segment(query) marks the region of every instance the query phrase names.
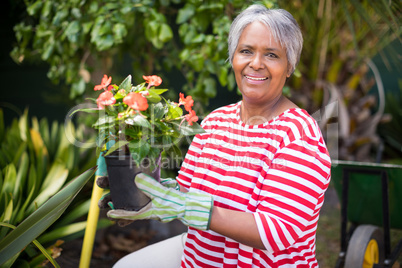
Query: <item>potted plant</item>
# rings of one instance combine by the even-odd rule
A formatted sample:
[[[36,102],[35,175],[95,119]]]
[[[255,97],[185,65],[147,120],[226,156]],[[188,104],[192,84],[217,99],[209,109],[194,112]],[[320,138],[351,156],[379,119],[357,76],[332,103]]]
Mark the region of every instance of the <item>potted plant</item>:
[[[133,86],[131,75],[127,76],[120,85],[112,84],[112,78],[105,75],[100,84],[95,86],[94,91],[102,91],[97,99],[92,99],[96,104],[98,108],[82,109],[77,111],[97,112],[99,116],[93,127],[99,131],[98,146],[105,159],[109,178],[109,184],[114,207],[129,210],[138,210],[147,204],[150,200],[135,186],[134,177],[139,172],[145,172],[158,180],[160,176],[160,163],[161,153],[164,152],[175,160],[181,153],[177,143],[182,137],[204,132],[197,122],[198,118],[196,114],[192,109],[194,102],[191,96],[184,97],[184,94],[180,93],[178,103],[167,100],[160,95],[169,89],[156,89],[162,82],[161,78],[155,75],[149,76],[143,76],[145,82]],[[107,148],[110,143],[114,145]]]

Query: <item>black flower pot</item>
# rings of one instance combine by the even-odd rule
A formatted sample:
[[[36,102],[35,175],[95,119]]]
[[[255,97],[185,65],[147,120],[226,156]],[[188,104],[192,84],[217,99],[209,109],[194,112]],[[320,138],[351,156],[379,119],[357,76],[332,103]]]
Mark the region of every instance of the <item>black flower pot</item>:
[[[121,154],[121,153],[113,153],[105,157],[109,181],[110,192],[115,210],[116,209],[121,209],[134,211],[138,211],[147,204],[151,200],[142,191],[137,188],[134,181],[136,175],[141,172],[149,175],[160,181],[160,156],[157,160],[157,164],[152,166],[157,168],[152,169],[148,158],[142,160],[138,167],[130,155]]]

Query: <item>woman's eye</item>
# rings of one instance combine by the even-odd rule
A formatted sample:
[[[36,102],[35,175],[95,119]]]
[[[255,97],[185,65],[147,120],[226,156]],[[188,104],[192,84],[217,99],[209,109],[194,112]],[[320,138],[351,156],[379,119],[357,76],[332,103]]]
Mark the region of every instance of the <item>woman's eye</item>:
[[[278,58],[278,56],[276,54],[272,53],[268,53],[267,56],[271,58]]]
[[[242,54],[247,54],[251,52],[247,49],[242,49],[244,50],[240,50],[241,55]]]

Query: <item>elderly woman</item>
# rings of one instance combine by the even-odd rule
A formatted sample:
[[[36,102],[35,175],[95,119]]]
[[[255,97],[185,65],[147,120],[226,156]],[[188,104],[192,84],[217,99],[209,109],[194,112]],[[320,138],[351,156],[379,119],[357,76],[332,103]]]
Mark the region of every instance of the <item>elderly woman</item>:
[[[135,220],[140,219],[156,219],[166,222],[177,218],[189,227],[187,235],[173,238],[129,255],[118,262],[115,267],[178,267],[181,262],[181,267],[318,267],[315,255],[315,240],[318,217],[330,179],[330,158],[324,141],[317,123],[305,110],[299,108],[281,93],[287,79],[294,71],[299,60],[302,48],[302,36],[298,24],[286,10],[271,10],[259,5],[253,5],[242,12],[232,24],[229,36],[229,56],[242,97],[241,101],[215,110],[205,118],[201,125],[207,132],[194,137],[177,178],[181,191],[165,187],[144,174],[138,175],[135,181],[138,187],[152,198],[152,202],[138,212],[119,210],[109,210],[108,216],[115,219]]]

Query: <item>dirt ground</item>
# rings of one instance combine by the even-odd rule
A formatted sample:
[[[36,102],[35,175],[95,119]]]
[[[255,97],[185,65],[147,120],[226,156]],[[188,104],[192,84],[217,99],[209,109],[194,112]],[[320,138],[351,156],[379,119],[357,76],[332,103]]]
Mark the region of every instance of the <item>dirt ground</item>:
[[[186,231],[187,227],[177,220],[169,223],[161,223],[157,221],[149,220],[145,220],[136,222],[124,227],[120,227],[116,224],[106,228],[97,231],[94,244],[90,267],[99,268],[110,268],[122,257],[141,248],[182,233]],[[62,251],[60,256],[56,260],[60,267],[65,268],[78,268],[79,264],[83,240],[82,238],[67,242],[62,245]],[[105,217],[104,213],[101,213],[100,217]],[[48,264],[47,267],[54,267]]]

